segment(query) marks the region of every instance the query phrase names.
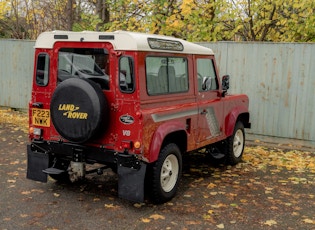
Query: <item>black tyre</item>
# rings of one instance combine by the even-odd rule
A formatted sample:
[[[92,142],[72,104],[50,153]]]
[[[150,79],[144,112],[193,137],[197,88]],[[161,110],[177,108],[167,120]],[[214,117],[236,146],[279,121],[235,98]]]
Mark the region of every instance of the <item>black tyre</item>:
[[[158,204],[166,202],[170,200],[175,196],[178,186],[181,175],[182,169],[182,158],[180,150],[176,144],[171,143],[165,146],[161,151],[158,160],[152,165],[151,192],[151,198],[153,202]]]
[[[238,121],[235,126],[234,130],[233,135],[227,138],[227,142],[226,151],[227,163],[231,165],[234,165],[240,162],[242,159],[243,152],[245,144],[245,135],[244,126],[242,122]]]
[[[60,83],[57,87],[52,97],[50,107],[52,123],[60,135],[67,140],[80,143],[85,142],[98,135],[103,128],[105,120],[105,116],[107,109],[107,105],[104,94],[99,86],[91,80],[76,78],[70,78]]]

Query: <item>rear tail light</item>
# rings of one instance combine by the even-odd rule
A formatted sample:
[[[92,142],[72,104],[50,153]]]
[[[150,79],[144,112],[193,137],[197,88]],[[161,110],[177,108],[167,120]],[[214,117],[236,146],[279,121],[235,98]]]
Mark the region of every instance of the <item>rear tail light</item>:
[[[43,131],[43,130],[39,128],[35,128],[31,126],[29,128],[29,134],[31,138],[41,139],[40,138],[42,137]]]
[[[125,149],[131,149],[132,147],[132,142],[130,141],[122,141],[122,144],[121,144],[124,150]]]
[[[122,141],[121,146],[122,148],[126,150],[133,149],[135,154],[136,152],[137,154],[141,153],[141,142],[137,141],[136,142],[128,141]]]

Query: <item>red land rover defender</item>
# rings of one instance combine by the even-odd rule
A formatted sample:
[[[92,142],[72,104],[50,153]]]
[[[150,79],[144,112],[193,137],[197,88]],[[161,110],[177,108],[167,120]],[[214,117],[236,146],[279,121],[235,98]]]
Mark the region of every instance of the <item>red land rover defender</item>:
[[[227,163],[234,165],[240,161],[243,153],[245,138],[244,128],[250,128],[248,105],[249,101],[247,95],[228,95],[229,76],[224,76],[221,83],[212,50],[183,40],[170,37],[121,31],[113,32],[81,32],[55,31],[42,33],[38,38],[35,45],[35,64],[31,100],[29,104],[29,133],[30,143],[27,147],[28,161],[27,178],[47,183],[47,175],[57,180],[77,180],[92,172],[86,170],[86,165],[98,163],[103,167],[91,171],[100,173],[106,168],[111,168],[118,173],[118,193],[120,197],[137,202],[144,201],[144,183],[147,181],[152,201],[156,203],[164,203],[175,196],[182,170],[182,155],[196,150],[203,149],[214,158],[225,158]]]

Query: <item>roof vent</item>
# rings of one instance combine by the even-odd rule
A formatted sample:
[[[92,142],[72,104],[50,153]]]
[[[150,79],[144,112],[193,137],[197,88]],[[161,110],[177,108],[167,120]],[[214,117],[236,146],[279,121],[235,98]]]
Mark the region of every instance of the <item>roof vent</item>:
[[[54,39],[68,39],[68,35],[54,35]]]
[[[114,35],[99,35],[99,40],[114,40],[115,39]]]

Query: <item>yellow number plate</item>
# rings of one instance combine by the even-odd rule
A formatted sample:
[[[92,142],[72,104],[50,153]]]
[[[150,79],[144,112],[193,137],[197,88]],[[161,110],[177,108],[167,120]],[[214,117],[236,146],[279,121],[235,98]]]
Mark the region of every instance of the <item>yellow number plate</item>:
[[[50,127],[50,110],[46,109],[32,109],[32,124],[37,126]]]

